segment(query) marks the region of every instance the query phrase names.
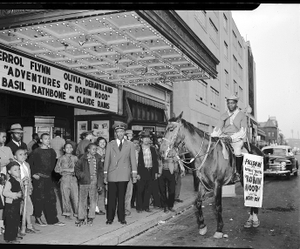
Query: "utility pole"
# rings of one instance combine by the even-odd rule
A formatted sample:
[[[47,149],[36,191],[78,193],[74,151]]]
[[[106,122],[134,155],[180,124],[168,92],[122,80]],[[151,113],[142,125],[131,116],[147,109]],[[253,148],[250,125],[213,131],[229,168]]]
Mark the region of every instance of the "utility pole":
[[[293,128],[291,131],[292,135],[292,140],[293,138]]]

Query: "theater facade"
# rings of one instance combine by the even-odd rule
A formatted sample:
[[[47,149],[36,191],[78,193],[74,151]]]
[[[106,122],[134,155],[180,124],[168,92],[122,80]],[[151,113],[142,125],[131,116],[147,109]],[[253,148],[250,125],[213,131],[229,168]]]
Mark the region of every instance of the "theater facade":
[[[63,136],[70,135],[78,143],[81,132],[92,129],[95,135],[105,137],[109,140],[113,139],[113,132],[111,128],[114,122],[121,121],[128,123],[128,128],[136,133],[142,130],[148,130],[158,133],[163,133],[168,120],[173,112],[173,84],[217,77],[216,67],[219,62],[216,58],[179,16],[176,11],[154,10],[127,11],[122,10],[0,10],[0,127],[9,130],[11,124],[19,123],[25,128],[24,141],[29,143],[33,132],[41,133],[48,132],[53,136],[56,130],[61,130]]]

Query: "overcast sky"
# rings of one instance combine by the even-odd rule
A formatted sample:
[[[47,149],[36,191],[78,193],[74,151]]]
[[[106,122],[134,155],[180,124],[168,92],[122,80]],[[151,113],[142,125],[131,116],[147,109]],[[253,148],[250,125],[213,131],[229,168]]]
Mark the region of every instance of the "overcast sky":
[[[261,4],[257,9],[250,11],[232,11],[232,15],[240,33],[244,38],[250,42],[256,66],[257,104],[257,122],[266,122],[269,116],[275,116],[278,122],[279,128],[286,138],[291,138],[293,129],[293,138],[300,138],[300,4]]]

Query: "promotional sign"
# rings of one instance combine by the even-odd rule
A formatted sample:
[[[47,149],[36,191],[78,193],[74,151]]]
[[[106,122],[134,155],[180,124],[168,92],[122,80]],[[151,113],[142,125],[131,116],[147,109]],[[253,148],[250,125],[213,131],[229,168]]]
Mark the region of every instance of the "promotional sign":
[[[66,103],[73,104],[78,106],[85,107],[117,113],[118,109],[118,89],[76,74],[58,68],[14,53],[6,51],[0,48],[0,89],[6,90],[18,93],[55,100]]]
[[[93,129],[93,135],[95,136],[95,140],[94,138],[95,142],[98,137],[104,137],[109,143],[109,121],[107,120],[98,120],[96,121],[92,121],[91,125],[92,131]]]
[[[257,207],[261,208],[262,206],[263,194],[263,184],[264,180],[263,169],[264,169],[263,162],[263,157],[261,156],[254,155],[245,153],[244,155],[243,162],[243,169],[244,174],[243,178],[244,182],[244,206],[253,207]]]

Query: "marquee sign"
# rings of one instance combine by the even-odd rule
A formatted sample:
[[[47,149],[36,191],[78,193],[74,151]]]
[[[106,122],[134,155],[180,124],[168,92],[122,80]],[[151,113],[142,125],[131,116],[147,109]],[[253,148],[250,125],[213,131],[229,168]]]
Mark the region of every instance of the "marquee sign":
[[[49,99],[84,107],[88,107],[93,109],[117,113],[118,109],[118,89],[114,87],[101,83],[68,71],[63,70],[53,66],[4,50],[0,48],[0,89]]]

